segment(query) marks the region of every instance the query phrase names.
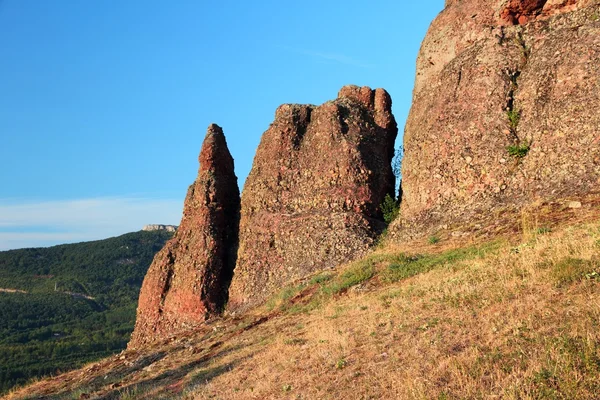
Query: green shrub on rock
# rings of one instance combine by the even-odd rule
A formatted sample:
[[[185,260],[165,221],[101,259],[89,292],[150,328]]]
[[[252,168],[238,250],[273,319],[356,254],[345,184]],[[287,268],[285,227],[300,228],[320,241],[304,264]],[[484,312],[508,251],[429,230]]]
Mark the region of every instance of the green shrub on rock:
[[[381,205],[381,209],[383,216],[384,221],[389,224],[398,216],[400,208],[398,203],[393,197],[388,194],[387,193]]]

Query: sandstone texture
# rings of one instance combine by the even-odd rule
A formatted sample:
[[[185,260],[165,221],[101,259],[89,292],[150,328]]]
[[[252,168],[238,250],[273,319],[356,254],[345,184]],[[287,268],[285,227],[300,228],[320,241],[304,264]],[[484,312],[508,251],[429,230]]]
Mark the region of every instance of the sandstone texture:
[[[518,208],[541,199],[575,199],[595,191],[600,183],[600,40],[600,0],[536,0],[516,1],[453,0],[446,2],[446,7],[432,24],[422,45],[417,63],[417,73],[412,106],[405,130],[404,142],[402,218],[394,223],[391,230],[394,236],[403,230],[408,231],[428,218],[433,220],[472,219],[511,205]]]
[[[391,98],[384,89],[371,90],[367,87],[347,86],[342,88],[336,100],[327,102],[320,106],[285,104],[277,109],[274,121],[261,139],[242,197],[238,262],[230,290],[229,307],[234,310],[259,303],[286,283],[322,269],[334,267],[364,253],[384,227],[379,207],[385,195],[394,191],[394,176],[391,169],[397,126],[391,111]]]
[[[155,257],[144,280],[139,299],[136,323],[128,348],[135,348],[172,335],[203,323],[207,318],[222,311],[228,298],[228,291],[236,261],[240,200],[240,196],[234,169],[234,162],[229,152],[222,129],[213,123],[208,129],[199,158],[200,165],[197,180],[189,187],[184,206],[183,217],[175,235]]]

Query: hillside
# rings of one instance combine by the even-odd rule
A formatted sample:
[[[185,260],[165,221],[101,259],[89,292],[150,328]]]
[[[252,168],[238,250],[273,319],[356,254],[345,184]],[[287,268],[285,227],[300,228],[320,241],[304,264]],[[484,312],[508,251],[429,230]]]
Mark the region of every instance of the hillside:
[[[598,399],[600,391],[600,222],[597,208],[584,212],[565,211],[553,217],[565,221],[561,228],[530,223],[527,215],[515,223],[515,233],[491,241],[475,242],[454,238],[425,238],[403,246],[385,244],[361,260],[315,275],[284,289],[262,307],[242,315],[230,315],[143,351],[129,351],[56,378],[49,379],[12,393],[7,399],[43,398],[50,399],[97,398],[108,399],[378,399],[382,398],[425,399],[499,398],[514,399]]]
[[[199,172],[186,197],[180,228],[154,259],[143,282],[132,339],[120,354],[10,393],[7,399],[282,399],[600,399],[600,146],[599,116],[600,0],[446,0],[444,9],[432,23],[419,52],[412,106],[405,128],[399,193],[392,167],[397,126],[388,91],[350,85],[342,87],[336,98],[319,105],[285,104],[279,106],[257,149],[251,171],[241,192],[222,128],[210,125],[199,156]],[[100,296],[79,280],[65,281],[63,290],[93,297]]]
[[[155,254],[173,234],[164,231],[144,232],[140,231],[105,240],[56,246],[48,248],[33,248],[0,252],[0,393],[31,378],[72,369],[92,360],[107,356],[125,348],[134,324],[137,299],[143,278]]]

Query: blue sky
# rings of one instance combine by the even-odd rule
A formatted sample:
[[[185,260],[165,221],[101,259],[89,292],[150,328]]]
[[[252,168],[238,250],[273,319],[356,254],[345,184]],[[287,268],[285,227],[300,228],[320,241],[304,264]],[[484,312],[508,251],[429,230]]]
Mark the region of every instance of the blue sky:
[[[393,98],[393,109],[401,130],[410,107],[417,51],[432,19],[443,7],[443,0],[415,2],[373,1],[234,2],[126,0],[87,1],[73,0],[0,0],[0,160],[0,250],[98,239],[138,230],[146,223],[178,224],[187,187],[195,178],[198,166],[197,158],[207,126],[213,122],[223,127],[235,162],[240,185],[246,180],[260,137],[272,121],[276,107],[283,103],[320,103],[335,98],[339,89],[346,83],[386,88]]]

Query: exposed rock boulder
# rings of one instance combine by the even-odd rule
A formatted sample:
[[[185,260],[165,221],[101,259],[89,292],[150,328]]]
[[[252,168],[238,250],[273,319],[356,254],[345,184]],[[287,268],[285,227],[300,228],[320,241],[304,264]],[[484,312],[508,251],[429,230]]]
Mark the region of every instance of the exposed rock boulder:
[[[365,252],[383,227],[379,206],[387,193],[394,193],[394,177],[390,166],[394,151],[394,142],[397,135],[397,126],[391,111],[391,98],[384,89],[372,90],[368,87],[346,86],[340,91],[337,99],[318,106],[285,104],[277,109],[274,121],[263,136],[255,157],[253,166],[243,190],[238,260],[230,292],[230,305],[233,310],[259,303],[287,282],[325,268],[334,267]]]
[[[175,235],[155,257],[144,280],[139,299],[136,324],[129,347],[134,348],[193,327],[205,321],[209,316],[219,313],[225,306],[236,260],[240,199],[233,159],[230,155],[222,129],[213,123],[208,129],[199,158],[200,166],[197,179],[189,188],[185,201],[182,221]]]
[[[500,207],[513,206],[517,209],[540,199],[576,198],[594,191],[600,183],[600,12],[599,0],[521,1],[454,0],[446,2],[446,7],[431,25],[419,54],[412,108],[406,126],[404,140],[402,219],[395,223],[392,231],[396,234],[406,225],[421,226],[424,219],[440,220],[467,219],[501,213]]]

